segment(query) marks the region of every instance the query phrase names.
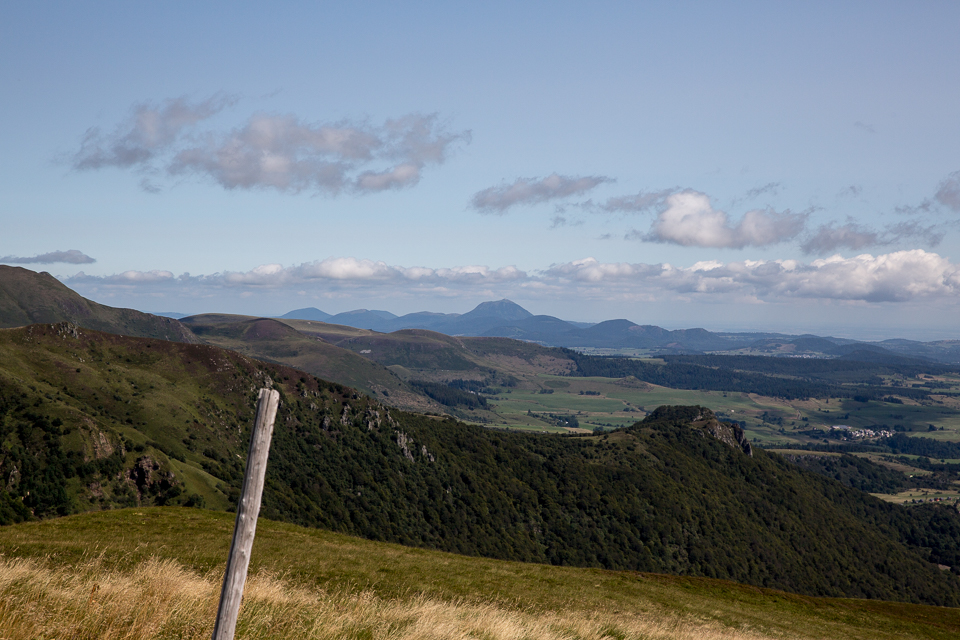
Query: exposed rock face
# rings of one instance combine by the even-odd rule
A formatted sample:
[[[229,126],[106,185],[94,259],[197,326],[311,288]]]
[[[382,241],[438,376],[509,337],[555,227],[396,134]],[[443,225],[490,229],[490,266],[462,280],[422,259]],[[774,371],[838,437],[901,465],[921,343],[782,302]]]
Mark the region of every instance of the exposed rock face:
[[[747,438],[742,428],[737,425],[726,423],[721,423],[715,419],[711,419],[704,425],[704,429],[709,433],[722,442],[734,448],[738,448],[748,455],[752,457],[752,447]]]
[[[414,443],[404,432],[401,431],[397,433],[397,443],[405,457],[412,462],[415,460],[409,447]]]
[[[71,337],[76,339],[80,337],[80,333],[77,326],[70,322],[62,322],[54,325],[57,332],[62,338]]]
[[[18,467],[14,466],[9,475],[8,481],[6,486],[8,492],[13,490],[19,485],[21,478],[21,473]]]
[[[133,468],[128,471],[128,477],[139,487],[144,487],[153,484],[153,478],[154,472],[159,471],[160,467],[159,463],[149,456],[143,456],[138,458]]]
[[[163,504],[165,495],[180,484],[172,472],[162,468],[160,463],[149,456],[141,456],[136,462],[132,468],[126,471],[127,480],[133,484],[136,490],[138,505],[148,496],[158,496],[157,504]],[[178,495],[180,491],[175,489],[174,493]]]
[[[700,406],[665,406],[657,407],[641,424],[664,422],[675,424],[687,424],[705,437],[707,433],[731,447],[739,450],[752,457],[752,448],[742,428],[732,423],[721,423],[710,409]]]
[[[93,445],[95,458],[98,459],[106,458],[114,453],[115,448],[105,433],[98,430],[96,435],[93,439]]]

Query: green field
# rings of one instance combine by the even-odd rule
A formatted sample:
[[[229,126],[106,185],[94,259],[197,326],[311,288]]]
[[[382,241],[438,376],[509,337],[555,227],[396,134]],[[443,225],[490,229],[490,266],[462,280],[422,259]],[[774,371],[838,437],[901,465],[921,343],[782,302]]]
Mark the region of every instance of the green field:
[[[752,440],[765,447],[787,447],[806,444],[816,440],[801,432],[813,429],[827,429],[834,425],[846,425],[856,429],[886,426],[891,431],[898,427],[924,437],[960,442],[960,413],[952,397],[942,404],[935,402],[924,404],[908,401],[903,404],[873,401],[867,402],[836,398],[826,399],[786,400],[747,393],[672,389],[645,383],[632,379],[538,375],[526,377],[524,388],[508,389],[487,400],[492,409],[486,422],[488,426],[555,432],[569,430],[556,424],[553,419],[536,417],[546,414],[575,416],[581,429],[606,429],[631,425],[660,405],[699,405],[709,407],[725,419],[745,422],[746,431]]]
[[[584,640],[660,638],[842,638],[846,639],[953,638],[960,632],[960,610],[880,601],[807,597],[709,579],[547,566],[475,558],[367,541],[260,519],[237,638],[488,638],[580,638]],[[233,514],[169,507],[108,511],[0,528],[0,630],[4,637],[208,638],[233,524]]]

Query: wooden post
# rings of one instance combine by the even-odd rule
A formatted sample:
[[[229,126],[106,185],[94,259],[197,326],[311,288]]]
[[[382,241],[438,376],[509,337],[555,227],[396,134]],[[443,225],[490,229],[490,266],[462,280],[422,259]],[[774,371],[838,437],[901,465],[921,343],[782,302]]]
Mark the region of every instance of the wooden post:
[[[277,390],[260,389],[255,426],[252,433],[241,496],[237,508],[237,517],[223,584],[217,617],[212,640],[233,640],[259,512],[272,433],[280,397]]]

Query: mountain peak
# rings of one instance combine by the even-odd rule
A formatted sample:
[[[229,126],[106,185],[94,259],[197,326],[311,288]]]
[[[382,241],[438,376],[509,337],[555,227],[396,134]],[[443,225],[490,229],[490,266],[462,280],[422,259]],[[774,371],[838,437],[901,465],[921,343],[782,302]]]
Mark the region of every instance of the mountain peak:
[[[314,307],[308,307],[291,311],[278,317],[285,319],[295,319],[315,321],[325,321],[331,317],[331,314],[322,311]]]
[[[465,314],[461,317],[495,317],[505,320],[521,320],[531,317],[534,315],[519,305],[507,299],[503,299],[498,301],[490,301],[481,303],[471,311]]]

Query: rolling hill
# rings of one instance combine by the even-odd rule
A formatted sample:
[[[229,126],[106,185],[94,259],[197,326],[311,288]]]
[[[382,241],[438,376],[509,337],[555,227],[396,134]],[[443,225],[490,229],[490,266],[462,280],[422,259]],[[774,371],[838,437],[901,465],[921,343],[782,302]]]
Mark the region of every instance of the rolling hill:
[[[439,406],[412,388],[391,371],[376,362],[312,336],[300,332],[281,320],[221,314],[206,314],[184,318],[182,322],[204,342],[236,351],[257,359],[284,364],[322,378],[352,387],[382,398],[389,404],[407,409],[424,411],[439,410]]]
[[[157,316],[130,309],[115,308],[99,304],[82,297],[45,272],[38,273],[24,268],[0,265],[0,328],[17,327],[37,323],[71,322],[81,327],[123,335],[156,338],[180,342],[194,343],[198,341],[195,336],[175,319]]]

